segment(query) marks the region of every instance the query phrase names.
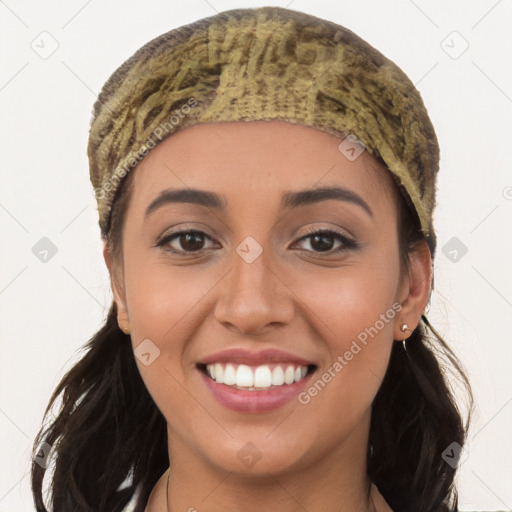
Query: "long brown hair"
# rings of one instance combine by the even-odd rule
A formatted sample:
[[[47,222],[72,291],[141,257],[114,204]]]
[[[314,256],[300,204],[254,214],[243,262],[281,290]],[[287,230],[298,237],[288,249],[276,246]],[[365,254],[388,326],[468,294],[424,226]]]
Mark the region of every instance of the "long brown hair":
[[[32,490],[37,512],[47,512],[42,490],[44,477],[51,461],[55,465],[49,486],[51,509],[56,512],[121,512],[133,495],[137,496],[135,512],[144,512],[151,490],[169,465],[167,446],[167,425],[164,417],[153,401],[139,374],[129,336],[120,331],[117,321],[116,304],[112,303],[104,325],[85,345],[85,356],[67,372],[53,392],[44,416],[48,416],[52,407],[62,394],[61,408],[46,428],[42,427],[33,445]],[[473,404],[473,396],[468,379],[455,355],[423,314],[422,321],[409,337],[406,352],[401,343],[394,343],[386,375],[373,403],[367,460],[368,474],[395,512],[421,512],[458,511],[457,494],[454,484],[455,469],[442,458],[443,451],[453,443],[464,446]],[[397,192],[400,254],[402,269],[407,272],[410,252],[423,237],[416,214]],[[133,186],[133,171],[118,191],[113,207],[110,231],[103,235],[118,265],[122,258],[122,234],[124,217]],[[449,369],[464,384],[470,404],[465,425],[445,375]],[[44,447],[52,447],[45,465],[40,461]],[[430,249],[435,251],[435,238],[430,240]]]

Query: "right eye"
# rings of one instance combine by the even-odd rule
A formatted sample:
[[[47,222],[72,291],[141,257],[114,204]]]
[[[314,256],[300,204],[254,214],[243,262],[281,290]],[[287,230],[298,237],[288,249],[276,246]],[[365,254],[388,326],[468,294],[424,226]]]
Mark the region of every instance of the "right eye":
[[[198,230],[181,230],[167,235],[157,243],[157,246],[162,248],[167,251],[178,254],[187,254],[185,253],[193,254],[204,250],[204,238],[213,241],[206,233]],[[175,241],[176,238],[177,243],[181,248],[174,246],[170,243]]]

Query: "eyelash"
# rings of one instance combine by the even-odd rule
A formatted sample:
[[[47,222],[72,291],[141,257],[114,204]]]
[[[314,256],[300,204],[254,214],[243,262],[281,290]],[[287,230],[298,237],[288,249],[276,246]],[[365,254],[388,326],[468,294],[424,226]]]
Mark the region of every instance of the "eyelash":
[[[342,242],[342,246],[335,250],[331,249],[327,251],[314,251],[306,250],[306,252],[312,252],[318,255],[330,255],[347,251],[351,249],[358,249],[360,244],[336,231],[324,229],[313,229],[306,232],[307,233],[296,241],[297,242],[308,239],[315,235],[321,235],[336,239],[338,241]],[[204,235],[207,239],[212,240],[212,238],[202,231],[193,229],[185,229],[170,234],[161,239],[156,245],[158,247],[162,247],[167,251],[176,254],[187,254],[192,255],[200,253],[203,249],[196,251],[185,251],[172,249],[164,247],[176,238],[182,235],[189,234],[195,234]]]

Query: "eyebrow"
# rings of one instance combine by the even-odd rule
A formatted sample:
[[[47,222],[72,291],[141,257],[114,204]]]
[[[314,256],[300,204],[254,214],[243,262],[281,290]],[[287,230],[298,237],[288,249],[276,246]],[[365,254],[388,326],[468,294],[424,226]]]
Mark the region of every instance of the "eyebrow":
[[[284,194],[282,199],[281,208],[286,209],[292,209],[332,199],[352,203],[364,209],[369,216],[373,217],[373,213],[367,202],[362,199],[358,194],[348,189],[335,186],[337,187],[325,187],[295,191]],[[195,204],[218,211],[226,210],[227,202],[225,197],[212,192],[196,189],[166,189],[161,192],[157,198],[153,200],[146,210],[145,216],[146,218],[152,213],[166,204],[179,203],[188,203]]]

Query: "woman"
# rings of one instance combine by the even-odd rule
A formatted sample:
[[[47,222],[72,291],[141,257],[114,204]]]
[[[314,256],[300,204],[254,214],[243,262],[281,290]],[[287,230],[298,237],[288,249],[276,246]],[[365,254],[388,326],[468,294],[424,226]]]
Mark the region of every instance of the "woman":
[[[87,344],[88,352],[59,383],[47,410],[63,392],[63,408],[34,442],[34,455],[47,448],[54,459],[51,505],[57,511],[331,511],[457,511],[454,455],[464,444],[467,429],[440,366],[451,365],[472,392],[456,358],[424,315],[431,295],[436,239],[432,222],[439,157],[437,139],[421,97],[404,72],[347,28],[300,12],[274,7],[227,11],[171,31],[144,45],[107,80],[94,107],[88,150],[91,175],[114,299],[104,326]],[[46,511],[41,490],[46,467],[34,460],[32,482],[37,511]]]

